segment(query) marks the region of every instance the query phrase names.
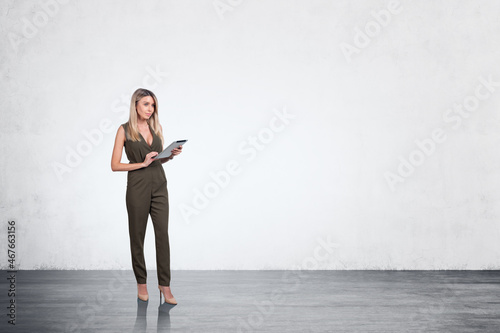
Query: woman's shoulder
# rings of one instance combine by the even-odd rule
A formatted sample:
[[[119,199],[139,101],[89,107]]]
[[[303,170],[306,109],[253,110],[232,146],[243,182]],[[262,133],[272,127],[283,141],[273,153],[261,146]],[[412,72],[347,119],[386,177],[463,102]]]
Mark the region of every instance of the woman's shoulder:
[[[119,129],[122,128],[123,128],[123,131],[124,129],[126,139],[129,139],[129,123],[128,121],[125,123],[121,124]]]
[[[119,126],[124,129],[126,133],[127,131],[128,133],[128,129],[129,123],[128,121],[124,123]]]

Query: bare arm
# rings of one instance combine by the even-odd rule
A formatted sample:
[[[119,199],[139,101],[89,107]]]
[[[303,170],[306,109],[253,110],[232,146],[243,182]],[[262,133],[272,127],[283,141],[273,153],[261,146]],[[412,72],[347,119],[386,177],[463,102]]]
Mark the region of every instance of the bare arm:
[[[167,162],[172,159],[173,159],[173,156],[172,155],[166,158],[159,159],[159,160],[162,164]]]
[[[147,166],[153,162],[152,158],[159,154],[156,152],[152,152],[146,155],[145,161],[141,163],[121,163],[122,153],[125,141],[125,132],[122,126],[120,126],[117,133],[113,150],[111,162],[111,167],[112,171],[130,171],[139,169]]]
[[[172,150],[172,154],[169,157],[160,159],[159,160],[162,164],[167,162],[172,159],[173,159],[174,156],[180,154],[182,149],[182,146],[178,147],[180,148],[176,148]],[[160,125],[161,130],[162,128],[162,133],[163,131],[161,124]]]
[[[179,147],[172,150],[172,154],[168,157],[167,158],[159,159],[161,163],[163,163],[167,162],[172,159],[173,159],[173,157],[181,153],[182,151],[182,146]]]

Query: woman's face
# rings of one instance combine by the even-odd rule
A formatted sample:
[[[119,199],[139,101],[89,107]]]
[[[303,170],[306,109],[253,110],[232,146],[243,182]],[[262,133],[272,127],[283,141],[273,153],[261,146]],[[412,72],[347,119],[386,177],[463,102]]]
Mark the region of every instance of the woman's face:
[[[145,96],[138,101],[136,105],[136,109],[138,116],[139,119],[148,120],[154,112],[155,108],[154,99],[150,96]]]

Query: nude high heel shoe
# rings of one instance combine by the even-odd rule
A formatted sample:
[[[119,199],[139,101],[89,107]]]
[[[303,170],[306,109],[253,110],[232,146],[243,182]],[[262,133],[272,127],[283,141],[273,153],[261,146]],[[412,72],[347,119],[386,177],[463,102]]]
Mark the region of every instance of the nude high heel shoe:
[[[137,296],[138,298],[139,299],[146,302],[147,300],[148,302],[149,296],[148,294],[140,294],[139,291]]]
[[[175,299],[176,298],[166,298],[164,293],[163,292],[160,285],[158,288],[160,292],[160,305],[162,302],[162,293],[163,295],[164,300],[165,298],[165,303],[173,305],[176,305],[177,303]]]

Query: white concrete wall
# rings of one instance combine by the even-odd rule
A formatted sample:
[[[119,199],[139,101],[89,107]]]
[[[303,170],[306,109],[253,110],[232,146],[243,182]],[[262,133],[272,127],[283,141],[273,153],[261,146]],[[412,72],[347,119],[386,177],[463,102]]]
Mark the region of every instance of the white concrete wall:
[[[16,220],[17,265],[22,269],[131,269],[125,201],[126,173],[111,172],[110,161],[116,130],[126,119],[131,94],[138,86],[152,89],[159,97],[159,110],[166,141],[188,138],[183,154],[164,166],[169,181],[172,269],[499,269],[500,255],[500,117],[498,112],[500,100],[500,1],[389,1],[263,0],[89,1],[74,0],[0,1],[1,38],[0,59],[1,213],[1,267],[7,268],[7,220]],[[150,223],[146,241],[148,267],[155,268],[153,228]]]

